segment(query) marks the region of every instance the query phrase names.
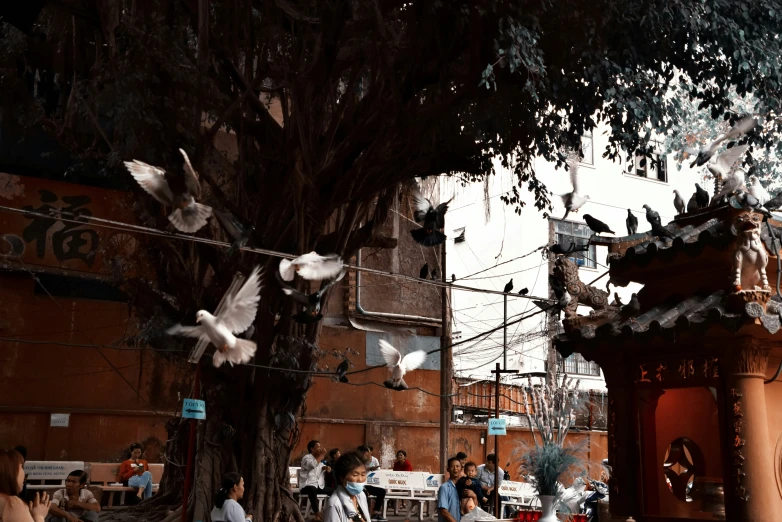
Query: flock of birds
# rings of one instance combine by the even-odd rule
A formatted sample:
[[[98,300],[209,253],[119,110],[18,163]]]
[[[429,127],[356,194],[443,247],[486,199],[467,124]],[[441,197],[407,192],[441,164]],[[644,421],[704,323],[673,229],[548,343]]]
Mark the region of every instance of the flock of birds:
[[[217,316],[203,309],[196,312],[196,326],[175,325],[166,330],[167,335],[178,335],[196,338],[204,338],[217,348],[212,360],[217,368],[227,362],[232,366],[249,362],[256,352],[257,346],[255,342],[238,336],[252,327],[260,300],[262,274],[260,266],[256,266],[236,293],[227,296],[224,308]],[[303,323],[317,322],[322,316],[320,312],[322,299],[325,291],[344,277],[345,267],[340,257],[333,255],[322,256],[313,251],[292,260],[282,259],[276,275],[284,293],[303,306],[302,310],[293,317]],[[387,387],[397,390],[408,389],[404,378],[405,374],[422,366],[427,358],[427,353],[421,349],[403,356],[399,350],[384,340],[379,340],[380,352],[391,373],[391,377],[384,383]],[[327,281],[318,292],[307,295],[286,284],[297,276],[310,281]],[[346,358],[336,369],[336,379],[341,382],[349,382],[346,375],[349,368],[349,362]]]
[[[674,198],[673,203],[678,215],[699,210],[728,201],[732,204],[736,201],[743,207],[749,207],[767,214],[782,207],[782,193],[772,198],[756,176],[750,176],[749,188],[745,183],[746,172],[741,168],[734,168],[736,162],[745,155],[748,149],[748,145],[735,145],[734,142],[757,127],[759,123],[757,116],[748,116],[741,119],[726,132],[721,134],[700,149],[684,149],[688,154],[696,157],[690,167],[705,165],[715,180],[715,193],[713,197],[696,182],[694,192],[686,203],[684,198],[678,190],[673,190]],[[577,160],[572,160],[568,162],[573,191],[559,196],[565,208],[564,220],[572,212],[577,212],[590,200],[589,196],[582,193],[579,183]],[[651,226],[651,235],[663,238],[675,237],[661,222],[659,213],[644,204],[647,220]],[[607,224],[589,214],[585,214],[582,219],[594,234],[607,233],[615,233]],[[635,235],[638,231],[639,220],[629,208],[625,223],[628,235]],[[570,251],[565,251],[560,245],[555,253],[559,255],[571,253],[580,247],[571,244]],[[721,153],[717,153],[722,143],[728,143],[727,149]]]
[[[214,215],[233,241],[227,253],[230,258],[251,242],[255,227],[243,224],[231,214],[201,203],[201,187],[198,175],[184,150],[178,149],[183,158],[183,175],[168,177],[164,169],[136,160],[125,162],[125,166],[141,188],[166,207],[172,208],[167,218],[177,230],[190,234],[197,232],[207,224],[210,217]],[[238,291],[226,297],[224,308],[215,315],[205,310],[196,312],[196,326],[175,325],[166,330],[166,334],[206,339],[217,348],[212,362],[217,368],[227,362],[231,365],[249,363],[257,349],[256,343],[249,339],[260,301],[262,274],[260,267],[256,266]],[[292,260],[282,259],[275,274],[282,292],[301,307],[292,319],[303,324],[314,324],[322,319],[321,309],[325,293],[345,276],[346,270],[341,257],[335,254],[323,255],[311,251]],[[444,219],[450,201],[435,206],[415,187],[413,191],[414,219],[423,226],[410,232],[414,240],[423,246],[436,246],[445,242]],[[384,340],[379,340],[380,352],[391,373],[391,378],[384,383],[387,387],[398,390],[406,389],[405,374],[422,366],[428,354],[420,349],[403,356],[399,350]],[[289,284],[297,276],[308,281],[325,281],[318,291],[309,294],[303,293]],[[336,379],[341,382],[348,382],[349,361],[345,359],[336,369]],[[437,279],[437,269],[430,270],[426,263],[420,273],[420,278]]]
[[[183,176],[168,178],[164,169],[136,160],[125,162],[127,169],[142,188],[160,203],[172,209],[168,216],[169,221],[179,231],[192,234],[204,227],[214,214],[233,241],[227,255],[232,256],[250,243],[255,228],[243,224],[229,213],[220,211],[200,202],[201,188],[198,175],[184,150],[178,149],[183,158]],[[739,193],[742,204],[770,211],[782,208],[782,193],[772,198],[762,186],[756,176],[751,176],[749,189],[745,184],[745,171],[732,167],[747,152],[747,145],[729,146],[725,152],[716,154],[722,143],[734,141],[751,131],[758,125],[757,117],[751,116],[742,119],[733,127],[699,150],[686,150],[696,157],[691,166],[706,166],[715,179],[715,194],[712,198],[698,183],[687,204],[678,190],[674,190],[674,205],[678,214],[706,208]],[[224,309],[216,315],[201,309],[196,314],[197,326],[174,325],[167,330],[167,334],[208,339],[217,349],[213,357],[213,365],[248,363],[258,348],[254,342],[240,336],[252,327],[260,299],[262,273],[257,266],[236,293],[227,297]],[[317,323],[322,317],[321,310],[324,294],[345,275],[345,266],[337,254],[325,255],[311,252],[292,260],[282,259],[275,275],[282,292],[298,304],[301,309],[292,317],[298,322],[305,324]],[[450,200],[436,206],[415,187],[412,193],[414,208],[413,217],[422,227],[410,231],[412,238],[421,245],[431,247],[442,244],[447,238],[443,232],[445,216]],[[422,366],[428,354],[420,350],[403,356],[399,350],[381,339],[379,345],[380,352],[392,375],[385,385],[394,389],[406,389],[405,374]],[[577,161],[570,161],[569,168],[573,190],[561,196],[565,209],[564,220],[572,212],[578,212],[591,198],[580,191]],[[532,301],[541,308],[559,313],[570,303],[570,296],[560,280],[550,276],[549,283],[557,302]],[[652,236],[672,238],[674,234],[663,226],[659,213],[644,204]],[[623,304],[616,294],[615,302],[623,319],[632,319],[641,311],[637,295],[633,294],[628,304]],[[318,291],[307,295],[289,284],[296,276],[309,281],[326,281]],[[614,233],[608,225],[589,214],[584,214],[584,221],[594,234]],[[565,255],[588,250],[589,246],[572,243],[568,248],[555,244],[549,250],[556,255]],[[626,223],[628,235],[637,234],[639,220],[629,208]],[[436,279],[437,271],[425,263],[418,274],[421,279]],[[348,359],[337,367],[336,376],[340,382],[347,382]],[[509,294],[513,289],[512,278],[502,291]],[[528,295],[528,288],[522,288],[518,295]]]

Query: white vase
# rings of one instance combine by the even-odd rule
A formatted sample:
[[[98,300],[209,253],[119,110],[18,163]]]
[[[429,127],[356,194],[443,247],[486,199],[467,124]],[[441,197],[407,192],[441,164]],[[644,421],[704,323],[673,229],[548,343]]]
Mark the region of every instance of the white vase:
[[[555,504],[556,496],[552,495],[539,495],[538,498],[540,502],[541,506],[542,516],[538,522],[559,522],[556,513]]]

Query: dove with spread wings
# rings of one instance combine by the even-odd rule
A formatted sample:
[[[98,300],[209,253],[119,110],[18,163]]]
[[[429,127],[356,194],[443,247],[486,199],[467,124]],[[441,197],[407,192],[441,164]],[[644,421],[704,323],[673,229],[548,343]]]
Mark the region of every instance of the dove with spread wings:
[[[312,324],[321,320],[323,316],[321,312],[323,297],[328,290],[330,288],[344,277],[346,271],[343,267],[335,278],[329,281],[325,284],[317,291],[310,294],[306,294],[286,284],[282,276],[277,274],[278,281],[284,294],[289,297],[302,306],[302,309],[293,316],[294,320],[303,324]]]
[[[184,185],[181,190],[173,191],[165,177],[166,171],[161,168],[153,166],[137,160],[124,163],[129,172],[144,190],[165,206],[170,207],[174,209],[168,217],[169,221],[179,230],[186,233],[195,233],[206,225],[208,219],[212,214],[212,207],[197,202],[201,195],[201,188],[197,173],[193,168],[187,155],[184,150],[179,149],[184,159]]]
[[[238,291],[226,300],[224,309],[216,316],[205,310],[199,310],[196,315],[196,321],[200,326],[184,326],[178,323],[165,332],[170,335],[179,335],[196,338],[204,336],[217,348],[213,358],[214,367],[218,367],[227,362],[233,365],[248,362],[256,352],[256,343],[252,341],[235,337],[252,326],[256,315],[260,299],[261,281],[260,267],[258,266],[252,272]]]
[[[384,383],[387,387],[399,390],[403,390],[409,388],[404,379],[405,374],[422,366],[427,358],[426,351],[420,350],[408,354],[403,357],[399,350],[381,338],[378,342],[381,354],[384,360],[391,371],[391,378]]]
[[[414,240],[418,243],[425,246],[436,246],[444,242],[448,237],[440,231],[445,227],[444,216],[447,211],[450,200],[440,204],[436,208],[431,201],[423,196],[418,188],[414,187],[412,190],[412,196],[414,204],[414,217],[415,221],[423,224],[422,228],[411,230],[411,234]]]
[[[338,275],[342,270],[344,265],[341,257],[336,254],[321,255],[314,251],[303,255],[292,260],[282,259],[279,264],[279,273],[284,281],[293,281],[295,274],[307,280],[317,280],[330,279]]]

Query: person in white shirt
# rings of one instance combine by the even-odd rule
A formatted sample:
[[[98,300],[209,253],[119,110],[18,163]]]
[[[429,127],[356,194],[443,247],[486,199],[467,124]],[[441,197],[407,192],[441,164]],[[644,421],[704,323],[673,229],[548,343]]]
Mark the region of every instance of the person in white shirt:
[[[325,486],[325,479],[327,474],[331,473],[331,468],[325,465],[321,462],[326,452],[318,440],[312,440],[307,444],[308,454],[302,458],[301,465],[299,472],[299,481],[300,495],[304,495],[308,496],[311,509],[314,514],[314,520],[318,521],[322,519],[319,507],[318,499],[318,495],[331,495],[334,490]]]
[[[99,518],[98,513],[101,509],[100,505],[92,492],[86,489],[87,475],[83,470],[75,470],[70,473],[66,479],[64,489],[57,490],[53,495],[49,509],[50,515],[48,519],[51,522],[98,522]]]
[[[372,521],[379,522],[387,522],[387,519],[382,514],[385,501],[386,490],[379,487],[367,485],[364,489],[367,495],[375,497],[374,503],[370,508],[372,512]],[[372,451],[368,445],[362,445],[356,449],[364,457],[366,471],[369,472],[379,469],[379,463],[376,458],[372,457]],[[373,466],[373,459],[375,464]]]
[[[495,454],[489,454],[486,458],[486,464],[478,466],[478,472],[477,479],[481,482],[482,488],[486,496],[489,500],[488,504],[490,507],[494,505],[494,497],[496,489],[495,484],[495,470],[497,466]],[[502,484],[504,477],[504,471],[499,467],[499,482],[497,486]],[[502,500],[506,500],[506,498],[501,497]]]
[[[369,444],[365,445],[369,450],[370,460],[369,467],[367,471],[374,471],[378,469],[380,469],[380,464],[378,460],[373,454],[373,446]]]
[[[244,482],[242,477],[238,473],[230,472],[223,475],[220,488],[215,496],[214,507],[210,514],[212,522],[252,522],[252,515],[245,514],[244,510],[237,501],[242,499],[244,491]]]

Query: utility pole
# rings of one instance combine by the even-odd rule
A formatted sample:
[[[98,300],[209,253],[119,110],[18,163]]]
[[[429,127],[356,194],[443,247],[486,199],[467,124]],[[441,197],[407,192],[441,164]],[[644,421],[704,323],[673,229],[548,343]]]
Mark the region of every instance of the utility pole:
[[[504,302],[504,312],[503,335],[503,369],[507,369],[507,324],[508,320],[507,309],[507,301],[508,297],[506,292],[503,296]]]
[[[449,430],[452,417],[452,402],[451,391],[453,368],[451,341],[450,298],[450,289],[443,286],[441,290],[441,309],[440,372],[440,450],[439,454],[440,466],[440,473],[444,474],[448,459],[449,445]],[[446,282],[446,242],[441,244],[441,260],[440,273],[442,282]]]
[[[500,511],[500,503],[499,486],[500,480],[499,469],[500,469],[499,465],[501,461],[500,456],[500,451],[499,436],[495,434],[495,448],[494,452],[495,458],[495,476],[494,491],[495,509],[494,513],[496,518],[502,518]],[[496,369],[490,372],[496,374],[495,383],[495,419],[499,419],[500,405],[500,380],[501,374],[515,374],[519,372],[515,370],[500,369],[500,363],[496,363]]]

